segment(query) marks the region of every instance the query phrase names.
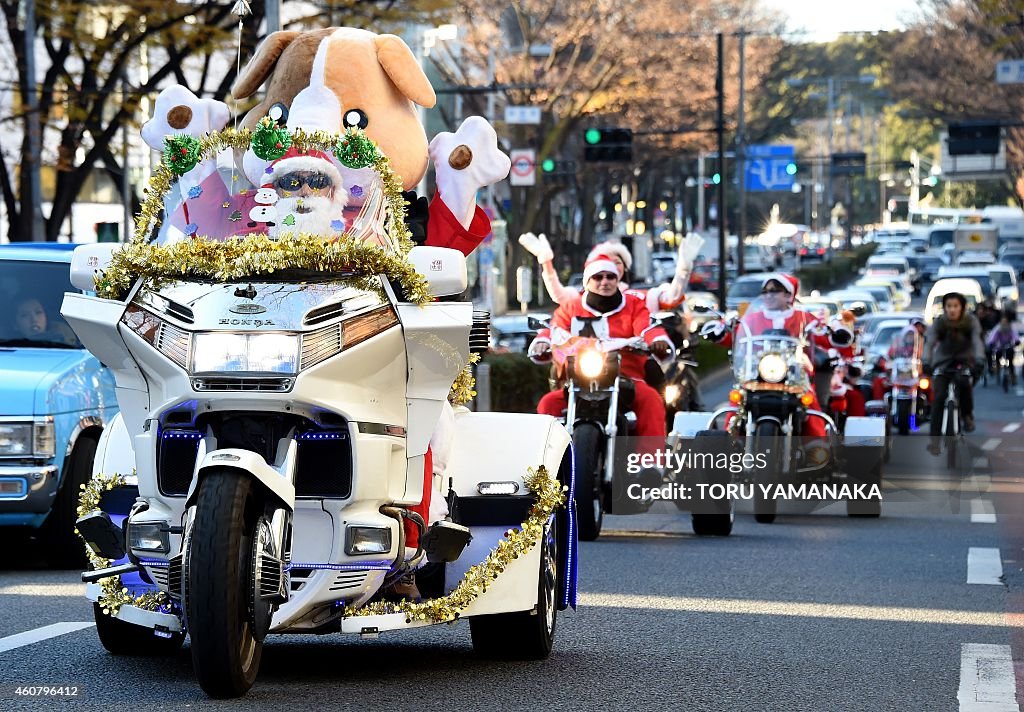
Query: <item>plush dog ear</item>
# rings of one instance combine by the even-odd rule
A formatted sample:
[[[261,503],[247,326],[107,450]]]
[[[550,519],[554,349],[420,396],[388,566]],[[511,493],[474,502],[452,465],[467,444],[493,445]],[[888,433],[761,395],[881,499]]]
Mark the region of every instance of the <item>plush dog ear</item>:
[[[383,34],[374,38],[379,63],[402,94],[415,103],[426,108],[433,107],[436,101],[436,95],[419,63],[406,43],[396,35]]]
[[[285,48],[302,33],[296,31],[278,31],[269,35],[258,46],[254,55],[249,61],[233,84],[231,92],[234,99],[243,99],[252,96],[259,88],[271,73]]]

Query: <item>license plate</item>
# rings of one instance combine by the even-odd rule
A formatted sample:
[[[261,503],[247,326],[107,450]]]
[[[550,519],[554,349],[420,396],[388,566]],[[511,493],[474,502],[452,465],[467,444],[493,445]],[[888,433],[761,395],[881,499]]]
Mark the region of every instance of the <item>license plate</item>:
[[[20,496],[24,494],[25,490],[25,485],[24,481],[19,479],[20,480],[0,480],[0,496]]]

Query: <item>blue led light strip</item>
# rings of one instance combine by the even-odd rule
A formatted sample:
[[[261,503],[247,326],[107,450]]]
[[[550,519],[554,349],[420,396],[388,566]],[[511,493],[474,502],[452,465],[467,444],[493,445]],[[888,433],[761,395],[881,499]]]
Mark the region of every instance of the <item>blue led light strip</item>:
[[[389,570],[391,566],[391,562],[368,562],[357,564],[304,563],[297,562],[293,562],[285,566],[286,570],[299,569],[349,571],[384,570]]]

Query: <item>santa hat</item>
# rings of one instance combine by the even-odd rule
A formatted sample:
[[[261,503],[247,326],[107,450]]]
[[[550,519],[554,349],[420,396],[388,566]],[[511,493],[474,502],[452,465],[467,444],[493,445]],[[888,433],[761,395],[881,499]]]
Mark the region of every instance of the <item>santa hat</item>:
[[[781,285],[784,289],[791,297],[795,297],[799,288],[799,280],[791,275],[776,272],[766,274],[762,282],[762,290],[768,283],[773,281]]]
[[[280,158],[276,160],[265,170],[263,181],[264,185],[272,184],[279,177],[296,172],[310,172],[321,173],[329,177],[333,184],[336,194],[344,191],[342,175],[330,156],[325,152],[313,149],[309,149],[301,152],[293,146]]]
[[[599,253],[589,258],[585,264],[583,274],[583,282],[585,286],[594,275],[603,272],[608,272],[619,276],[618,266],[605,254]]]
[[[632,262],[632,258],[630,253],[626,246],[619,242],[605,241],[595,246],[588,255],[587,260],[589,260],[600,254],[618,257],[623,263],[626,270],[631,269]]]

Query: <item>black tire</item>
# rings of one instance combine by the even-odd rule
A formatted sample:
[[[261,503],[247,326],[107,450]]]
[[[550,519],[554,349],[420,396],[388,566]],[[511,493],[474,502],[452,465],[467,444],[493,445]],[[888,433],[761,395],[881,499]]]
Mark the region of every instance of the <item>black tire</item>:
[[[151,629],[125,622],[103,613],[102,607],[94,602],[93,607],[97,633],[101,643],[106,650],[114,655],[148,657],[173,656],[181,647],[185,637],[182,633],[172,633],[170,638],[157,637]]]
[[[733,504],[730,500],[726,499],[702,503],[696,506],[705,511],[693,511],[691,517],[691,524],[694,534],[698,536],[729,536],[732,532],[734,521],[734,509]],[[694,441],[695,449],[700,452],[700,441],[713,439],[718,442],[708,443],[716,454],[720,451],[720,447],[728,444],[730,436],[727,432],[718,430],[706,430],[695,433]],[[708,482],[713,471],[706,472],[695,472],[699,482]],[[677,504],[688,504],[675,499]]]
[[[84,543],[75,532],[75,526],[81,486],[87,483],[90,479],[98,441],[90,435],[81,435],[77,441],[67,463],[65,475],[55,498],[53,506],[40,532],[40,538],[43,545],[47,562],[54,568],[71,568],[83,570],[87,563]]]
[[[475,652],[486,657],[514,660],[541,660],[547,658],[552,650],[557,623],[558,559],[556,526],[552,522],[546,529],[541,544],[540,568],[536,611],[528,611],[478,616],[469,619],[472,643]]]
[[[595,541],[601,535],[605,505],[605,491],[602,485],[602,473],[605,457],[605,436],[595,424],[583,423],[573,429],[573,445],[575,457],[575,497],[580,539],[584,541]]]
[[[847,516],[853,518],[876,518],[880,517],[881,511],[881,498],[872,498],[870,499],[850,499],[846,500]],[[869,477],[865,479],[863,483],[868,485],[877,484],[881,488],[881,466],[877,465],[871,469]]]
[[[185,601],[194,669],[200,685],[207,694],[215,698],[240,697],[253,685],[258,672],[263,644],[255,635],[249,609],[253,540],[258,520],[263,511],[263,505],[254,481],[245,474],[226,469],[211,472],[200,483],[194,523],[191,532],[186,564]]]
[[[901,399],[897,401],[896,419],[897,431],[899,435],[908,435],[910,431],[911,400]]]
[[[780,474],[779,469],[781,463],[778,450],[780,431],[778,423],[771,421],[764,421],[756,425],[754,451],[756,453],[766,452],[767,465],[764,469],[765,473],[765,484],[775,485]],[[759,523],[773,523],[777,515],[777,502],[772,498],[765,498],[760,487],[756,487],[753,505],[755,521]]]

